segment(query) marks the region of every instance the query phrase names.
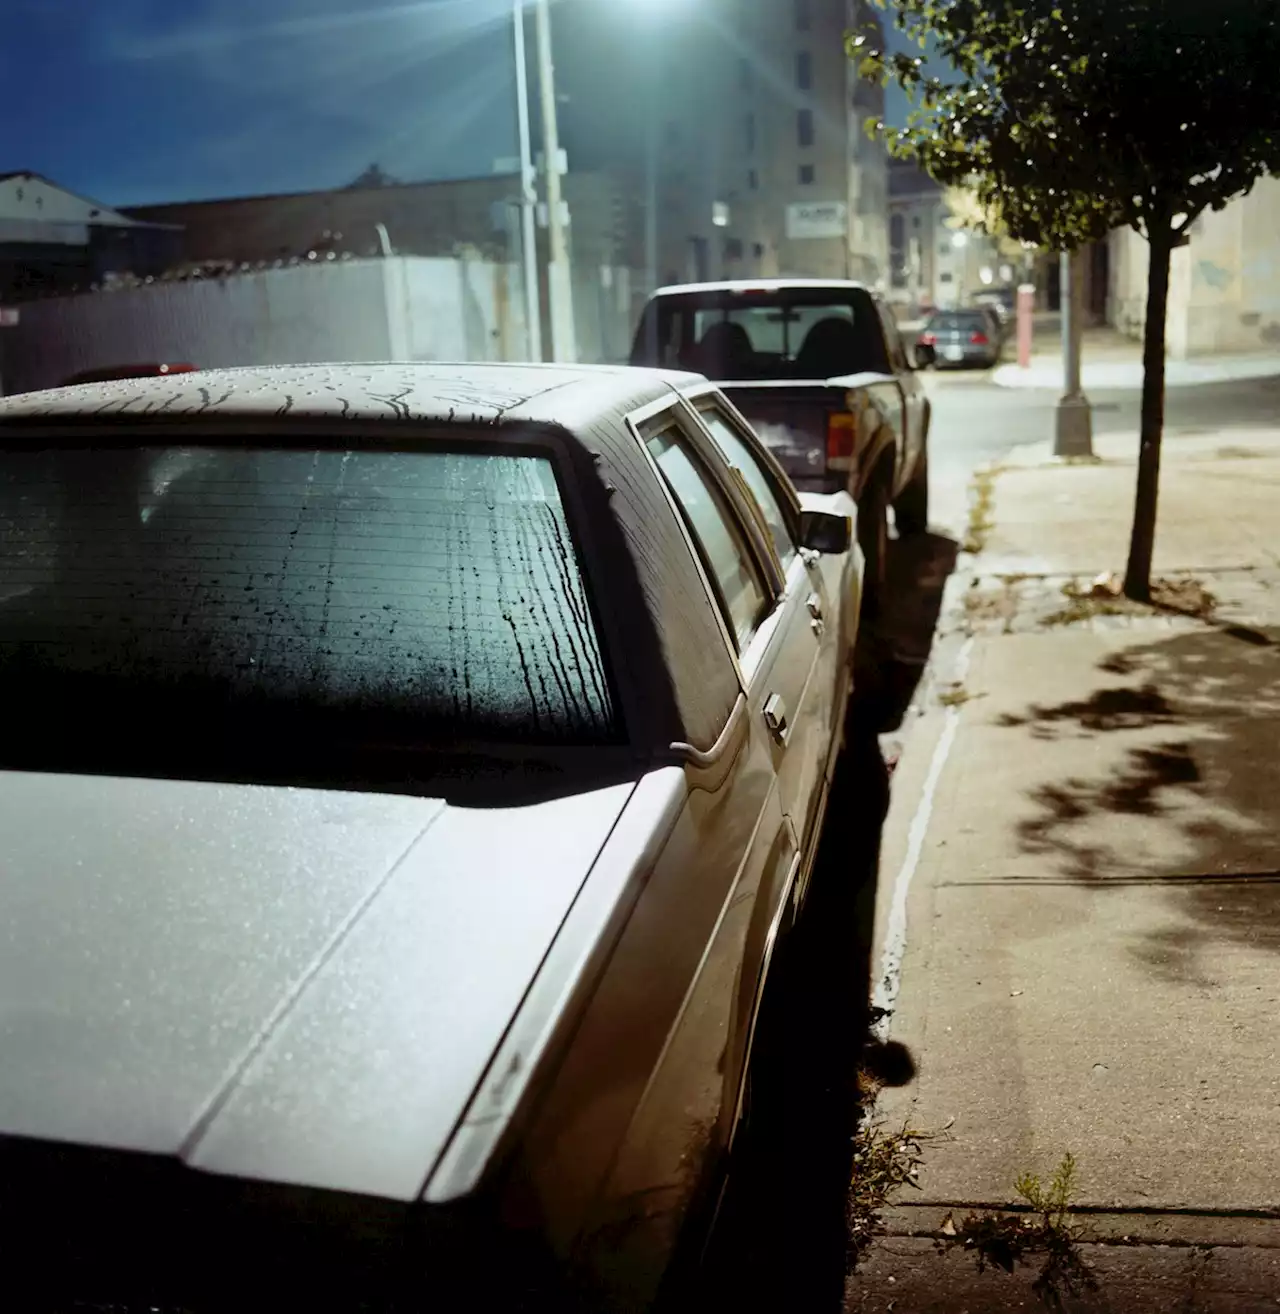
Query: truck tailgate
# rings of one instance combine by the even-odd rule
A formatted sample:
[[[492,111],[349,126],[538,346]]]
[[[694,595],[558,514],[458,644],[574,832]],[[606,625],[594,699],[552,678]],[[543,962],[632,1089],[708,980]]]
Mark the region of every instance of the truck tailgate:
[[[720,385],[766,444],[799,489],[818,492],[835,492],[846,484],[847,472],[829,472],[827,468],[827,438],[830,416],[848,411],[847,388],[825,383],[743,384],[726,383]]]

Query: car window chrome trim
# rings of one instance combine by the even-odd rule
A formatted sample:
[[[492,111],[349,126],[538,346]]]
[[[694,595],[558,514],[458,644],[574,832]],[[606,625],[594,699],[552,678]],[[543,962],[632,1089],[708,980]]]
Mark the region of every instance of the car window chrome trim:
[[[671,751],[677,754],[690,766],[701,769],[713,768],[728,751],[737,737],[747,711],[748,701],[746,693],[740,692],[726,723],[715,743],[707,751],[700,750],[691,744],[676,741],[670,745]]]

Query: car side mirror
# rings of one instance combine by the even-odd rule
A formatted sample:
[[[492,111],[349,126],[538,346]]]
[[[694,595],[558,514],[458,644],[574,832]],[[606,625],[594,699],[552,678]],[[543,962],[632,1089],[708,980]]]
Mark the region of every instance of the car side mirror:
[[[853,524],[850,517],[815,510],[802,510],[800,520],[800,547],[824,554],[838,555],[849,551],[853,540]]]
[[[913,350],[915,369],[929,369],[936,361],[936,347],[923,343],[917,343]]]

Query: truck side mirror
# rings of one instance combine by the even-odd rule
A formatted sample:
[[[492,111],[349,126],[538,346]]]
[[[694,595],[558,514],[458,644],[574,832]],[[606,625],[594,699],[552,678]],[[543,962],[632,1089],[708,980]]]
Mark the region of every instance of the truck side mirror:
[[[936,348],[931,345],[917,342],[913,349],[913,357],[915,368],[919,370],[928,369],[936,363]]]

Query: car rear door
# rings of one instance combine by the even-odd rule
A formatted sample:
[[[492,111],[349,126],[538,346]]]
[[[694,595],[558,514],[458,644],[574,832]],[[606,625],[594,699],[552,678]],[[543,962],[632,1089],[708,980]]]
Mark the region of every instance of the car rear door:
[[[706,582],[706,604],[718,612],[744,695],[725,733],[737,733],[738,744],[713,763],[687,767],[690,795],[680,821],[666,841],[594,1005],[598,1042],[640,1049],[641,1020],[681,989],[683,1001],[635,1106],[576,1254],[612,1291],[645,1308],[651,1283],[706,1180],[698,1179],[709,1149],[723,1149],[734,1125],[755,1015],[778,938],[786,933],[798,911],[805,857],[797,816],[805,816],[820,789],[829,738],[819,683],[822,643],[808,604],[817,590],[789,532],[755,501],[745,475],[739,481],[693,410],[680,404],[639,424],[640,435],[667,489]],[[784,573],[772,529],[777,528],[790,565]],[[609,1010],[601,1002],[611,990],[624,1002]]]
[[[820,678],[826,603],[820,575],[809,570],[788,535],[782,540],[789,559],[785,567],[779,557],[770,525],[745,480],[736,481],[710,433],[689,414],[674,418],[645,436],[646,445],[666,479],[693,538],[736,653],[750,715],[764,725],[769,734],[783,811],[803,835],[815,805],[825,766],[830,706],[823,687],[834,682]],[[754,592],[745,592],[732,537],[750,544],[771,594],[756,602]]]
[[[830,746],[837,734],[843,708],[839,707],[843,663],[840,600],[831,596],[821,559],[798,549],[798,504],[773,471],[757,454],[758,440],[743,428],[740,419],[714,395],[697,404],[698,414],[728,466],[737,472],[761,511],[784,576],[784,604],[796,611],[803,600],[802,620],[817,640],[817,653],[805,688],[800,691],[793,718],[808,748],[803,749],[803,760],[796,765],[795,811],[788,812],[805,845],[814,836]]]

